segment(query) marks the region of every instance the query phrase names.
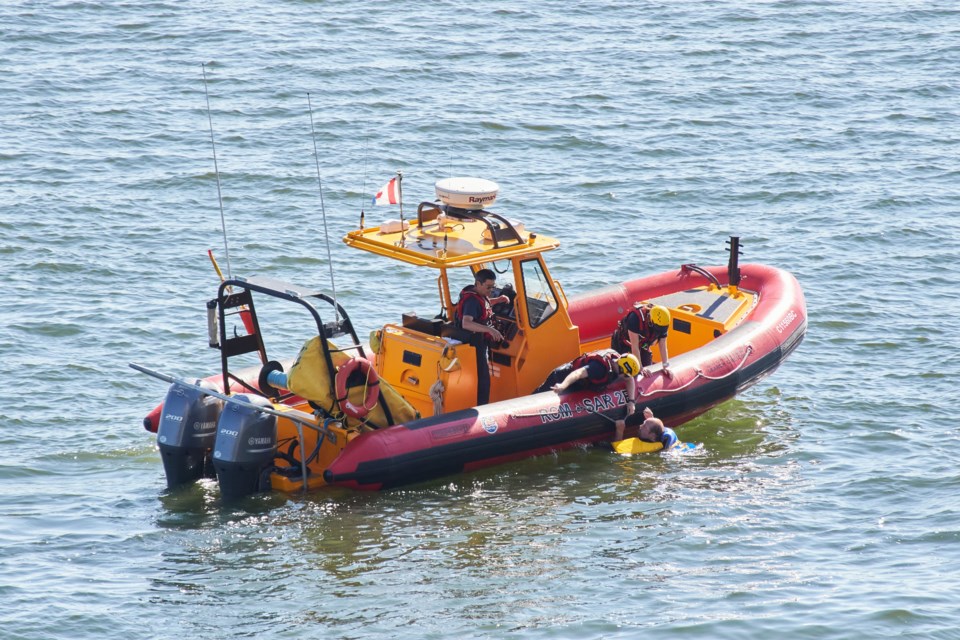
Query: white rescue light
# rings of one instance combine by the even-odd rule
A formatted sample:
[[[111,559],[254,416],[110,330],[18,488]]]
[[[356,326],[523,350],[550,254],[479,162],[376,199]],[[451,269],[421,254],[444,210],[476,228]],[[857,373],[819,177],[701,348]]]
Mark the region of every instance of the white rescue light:
[[[467,177],[452,177],[440,180],[435,183],[435,189],[437,196],[444,204],[461,209],[479,210],[494,204],[500,187],[494,182],[486,179]]]

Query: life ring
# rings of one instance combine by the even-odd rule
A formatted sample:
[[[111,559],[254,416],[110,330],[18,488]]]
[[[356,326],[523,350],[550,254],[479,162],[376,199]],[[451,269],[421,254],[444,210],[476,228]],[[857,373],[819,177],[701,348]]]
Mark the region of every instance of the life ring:
[[[342,411],[347,415],[362,420],[376,405],[379,398],[379,376],[370,362],[363,358],[351,358],[338,369],[335,379],[335,386],[338,402]],[[354,405],[348,398],[347,381],[351,374],[359,369],[366,379],[366,392],[365,397],[361,405]]]

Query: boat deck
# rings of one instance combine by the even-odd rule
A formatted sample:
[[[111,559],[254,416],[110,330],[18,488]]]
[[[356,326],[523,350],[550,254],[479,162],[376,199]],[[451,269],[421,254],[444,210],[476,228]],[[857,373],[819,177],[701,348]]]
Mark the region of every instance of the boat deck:
[[[746,309],[755,304],[756,296],[747,291],[739,290],[739,294],[747,294],[733,297],[727,288],[718,289],[713,287],[708,289],[702,288],[681,291],[655,298],[651,302],[673,309],[685,311],[697,317],[713,321],[726,326],[736,322]]]

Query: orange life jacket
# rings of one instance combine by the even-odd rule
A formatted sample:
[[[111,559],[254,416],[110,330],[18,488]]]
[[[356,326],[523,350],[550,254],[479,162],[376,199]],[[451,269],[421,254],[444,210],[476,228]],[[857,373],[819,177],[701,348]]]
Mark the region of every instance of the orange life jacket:
[[[488,298],[478,293],[475,288],[475,285],[470,285],[461,290],[459,299],[455,308],[455,322],[457,327],[462,328],[463,312],[463,307],[466,301],[472,298],[477,300],[480,304],[483,311],[480,318],[472,318],[476,323],[492,326],[491,322],[493,316],[493,312],[490,304]]]
[[[472,298],[477,300],[481,306],[482,312],[480,318],[473,318],[474,322],[492,327],[494,314],[491,306],[487,297],[477,292],[474,285],[469,285],[461,290],[459,299],[454,310],[454,320],[456,328],[463,329],[463,311],[464,305],[467,300]],[[483,340],[486,342],[492,342],[492,338],[487,334],[483,334]]]

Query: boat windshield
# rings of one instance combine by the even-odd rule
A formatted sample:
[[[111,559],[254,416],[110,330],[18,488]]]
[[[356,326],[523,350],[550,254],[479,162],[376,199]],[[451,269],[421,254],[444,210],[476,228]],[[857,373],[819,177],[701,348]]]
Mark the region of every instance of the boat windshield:
[[[526,297],[526,308],[531,328],[535,328],[553,315],[558,309],[557,298],[551,282],[544,272],[540,261],[536,259],[521,261],[521,267]]]

